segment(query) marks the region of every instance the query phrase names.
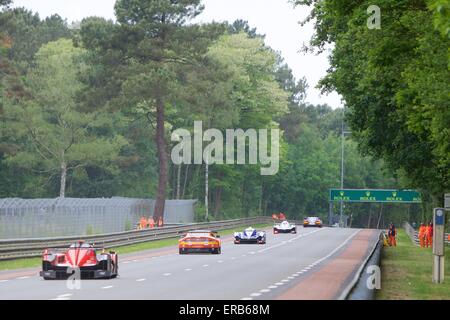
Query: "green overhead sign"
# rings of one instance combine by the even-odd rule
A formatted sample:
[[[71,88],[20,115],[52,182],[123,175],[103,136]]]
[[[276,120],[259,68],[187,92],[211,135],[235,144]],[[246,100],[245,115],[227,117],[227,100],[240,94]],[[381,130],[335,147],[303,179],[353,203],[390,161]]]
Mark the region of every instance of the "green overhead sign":
[[[357,202],[372,202],[395,203],[421,203],[421,195],[418,191],[414,190],[395,190],[351,189],[330,189],[330,201]]]

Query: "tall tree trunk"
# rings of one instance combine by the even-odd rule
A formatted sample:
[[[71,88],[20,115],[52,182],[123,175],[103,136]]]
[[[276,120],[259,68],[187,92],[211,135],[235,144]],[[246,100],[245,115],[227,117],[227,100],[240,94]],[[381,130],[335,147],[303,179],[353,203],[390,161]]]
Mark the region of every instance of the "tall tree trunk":
[[[377,225],[377,229],[379,229],[382,216],[383,212],[383,204],[381,204],[380,212]]]
[[[63,160],[61,163],[61,170],[60,189],[60,198],[65,198],[66,188],[67,167],[67,163]]]
[[[185,195],[187,184],[188,175],[189,171],[189,164],[187,164],[186,167],[184,181],[182,195],[182,199],[185,199]]]
[[[181,189],[180,191],[181,184],[180,179],[181,181],[181,169],[182,165],[180,165],[182,164],[178,165],[177,170],[177,188],[176,199],[179,200],[180,198],[180,193]]]
[[[369,212],[368,223],[367,228],[370,229],[371,221],[372,211],[372,207],[369,203]]]
[[[157,194],[155,206],[154,217],[155,221],[159,221],[159,220],[164,218],[164,213],[166,192],[166,188],[168,180],[167,170],[168,162],[168,157],[166,148],[165,133],[165,110],[164,103],[161,98],[156,99],[157,116],[156,137],[155,136],[156,142],[158,155],[159,167],[159,177]]]
[[[214,215],[217,217],[219,215],[221,208],[221,204],[222,200],[221,195],[222,197],[223,188],[221,187],[217,187],[215,193],[215,202]]]
[[[205,164],[205,220],[208,221],[209,216],[209,212],[208,208],[209,204],[208,197],[209,199],[209,165],[207,164]]]

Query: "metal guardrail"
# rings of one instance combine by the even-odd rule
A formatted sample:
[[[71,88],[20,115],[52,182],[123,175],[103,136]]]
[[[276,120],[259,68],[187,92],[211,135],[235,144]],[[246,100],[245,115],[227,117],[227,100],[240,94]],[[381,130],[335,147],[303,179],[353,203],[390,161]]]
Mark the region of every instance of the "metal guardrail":
[[[88,236],[77,236],[53,238],[20,239],[4,240],[0,240],[0,260],[10,260],[24,258],[39,257],[46,248],[66,248],[72,242],[82,239],[86,241],[105,248],[110,248],[158,240],[174,238],[180,237],[182,234],[194,229],[209,229],[218,231],[243,226],[254,224],[271,223],[273,220],[269,217],[256,217],[252,218],[248,218],[231,220],[192,224],[177,226],[170,226],[161,228],[141,230],[136,230],[124,232],[98,235]]]
[[[376,261],[379,265],[380,257],[380,249],[382,245],[382,232],[380,231],[378,235],[378,240],[374,243],[365,259],[362,263],[348,286],[346,287],[338,298],[338,300],[355,300],[357,295],[353,292],[356,290],[364,291],[364,294],[371,298],[370,300],[374,299],[373,298],[374,290],[367,289],[363,280],[367,280],[363,276],[364,271],[366,270],[369,265],[369,262],[372,260]],[[355,297],[352,297],[352,293],[355,296]],[[361,292],[358,293],[361,294]]]
[[[406,232],[410,238],[413,243],[418,246],[420,245],[420,240],[418,235],[418,231],[413,228],[408,222],[404,222],[403,226]],[[445,240],[446,245],[450,245],[449,235],[450,235],[449,233],[445,233]]]

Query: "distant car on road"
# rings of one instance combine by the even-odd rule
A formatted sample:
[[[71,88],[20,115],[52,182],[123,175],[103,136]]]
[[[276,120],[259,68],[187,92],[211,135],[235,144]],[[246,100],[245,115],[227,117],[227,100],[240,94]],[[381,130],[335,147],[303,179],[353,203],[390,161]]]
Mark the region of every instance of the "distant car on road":
[[[304,220],[303,225],[305,228],[308,227],[317,227],[321,228],[323,227],[322,220],[318,217],[305,217]]]
[[[292,224],[287,221],[282,221],[281,223],[277,224],[275,224],[273,228],[273,232],[274,234],[283,233],[290,233],[294,234],[298,232],[297,231],[295,224]]]
[[[76,276],[79,275],[80,279],[111,279],[118,276],[118,256],[114,251],[107,252],[102,248],[96,248],[91,244],[86,243],[83,241],[78,241],[66,249],[47,249],[43,252],[41,277],[45,280],[60,279],[66,279],[73,274]]]
[[[241,232],[235,232],[234,235],[234,243],[237,244],[265,244],[266,242],[266,232],[264,231],[258,231],[255,229],[251,227],[250,227]]]
[[[198,253],[204,253],[221,254],[221,243],[220,236],[215,232],[208,230],[195,230],[189,232],[185,235],[179,240],[179,254]]]

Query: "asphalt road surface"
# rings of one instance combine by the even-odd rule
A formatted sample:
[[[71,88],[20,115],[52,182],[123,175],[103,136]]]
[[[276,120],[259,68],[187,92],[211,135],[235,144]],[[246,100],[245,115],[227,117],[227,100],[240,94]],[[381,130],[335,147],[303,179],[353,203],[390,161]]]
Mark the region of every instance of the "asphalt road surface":
[[[203,254],[179,255],[176,246],[121,256],[119,251],[119,278],[110,280],[82,280],[79,284],[63,280],[57,281],[45,281],[38,276],[39,269],[17,270],[0,272],[0,300],[17,299],[32,300],[36,299],[77,300],[103,299],[190,300],[215,300],[336,299],[350,282],[377,239],[377,233],[371,230],[327,228],[319,229],[298,227],[298,234],[282,234],[274,235],[268,230],[267,245],[234,245],[230,236],[222,239],[222,255]]]

